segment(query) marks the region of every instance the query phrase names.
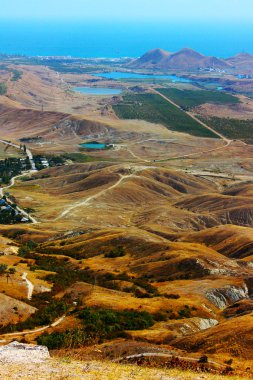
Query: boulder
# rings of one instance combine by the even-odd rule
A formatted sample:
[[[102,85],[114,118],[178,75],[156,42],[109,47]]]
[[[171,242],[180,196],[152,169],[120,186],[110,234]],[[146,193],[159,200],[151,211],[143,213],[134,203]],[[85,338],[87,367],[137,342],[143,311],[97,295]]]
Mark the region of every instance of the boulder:
[[[0,347],[0,362],[9,362],[7,363],[17,362],[38,363],[42,362],[50,357],[50,355],[47,347],[38,345],[24,344],[15,341],[7,345]]]

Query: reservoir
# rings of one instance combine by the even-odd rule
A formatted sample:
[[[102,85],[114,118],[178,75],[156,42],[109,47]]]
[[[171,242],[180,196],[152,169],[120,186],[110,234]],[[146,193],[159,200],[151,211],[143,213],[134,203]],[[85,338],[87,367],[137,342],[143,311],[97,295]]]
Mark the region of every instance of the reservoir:
[[[82,147],[88,149],[94,149],[101,150],[106,148],[106,145],[102,143],[90,142],[92,143],[83,143],[79,145]]]
[[[165,79],[170,80],[173,82],[179,82],[190,83],[191,81],[192,80],[186,78],[175,76],[177,75],[159,75],[143,74],[128,72],[120,72],[117,71],[113,72],[104,72],[95,74],[91,74],[94,76],[102,77],[104,78],[117,80],[122,79],[155,79]]]
[[[88,87],[74,87],[73,90],[80,93],[90,95],[118,95],[122,93],[122,90],[120,89],[112,88]]]

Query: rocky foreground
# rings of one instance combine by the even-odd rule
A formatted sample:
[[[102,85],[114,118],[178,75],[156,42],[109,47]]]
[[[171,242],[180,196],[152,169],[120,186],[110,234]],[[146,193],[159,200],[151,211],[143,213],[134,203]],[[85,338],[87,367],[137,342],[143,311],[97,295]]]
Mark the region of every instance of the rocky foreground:
[[[0,378],[8,380],[11,379],[51,380],[64,379],[111,380],[117,379],[118,380],[157,380],[200,380],[204,379],[209,380],[214,380],[225,379],[225,377],[206,374],[200,374],[187,372],[183,372],[179,370],[169,370],[154,368],[149,368],[139,367],[135,365],[121,365],[109,362],[89,361],[75,361],[68,358],[51,358],[47,348],[43,346],[31,345],[13,342],[0,348],[0,365],[1,371]],[[229,377],[229,379],[235,380],[243,377]]]

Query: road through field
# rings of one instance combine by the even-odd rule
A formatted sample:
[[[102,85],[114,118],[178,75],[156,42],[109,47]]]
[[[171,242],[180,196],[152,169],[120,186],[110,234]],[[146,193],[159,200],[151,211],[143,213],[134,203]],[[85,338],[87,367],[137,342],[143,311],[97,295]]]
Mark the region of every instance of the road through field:
[[[16,176],[11,178],[10,185],[4,187],[0,187],[0,197],[3,197],[4,195],[4,191],[10,188],[15,185],[16,178],[17,179],[21,177],[24,177],[24,174],[30,174],[36,172],[33,170],[27,172]],[[38,222],[38,221],[24,210],[17,206],[16,207],[16,208],[22,215],[30,220],[33,224],[37,224]]]
[[[37,171],[33,158],[32,152],[26,147],[26,154],[28,157],[31,165],[31,169],[34,171]],[[14,147],[18,149],[20,149],[20,145],[15,144],[10,142],[11,141],[1,140],[0,138],[0,142],[6,145]]]
[[[169,98],[164,95],[158,91],[153,88],[149,88],[150,91],[158,95],[177,108],[189,116],[195,121],[200,124],[207,129],[226,142],[230,142],[232,140],[230,140],[220,133],[215,130],[211,127],[197,118],[193,113],[189,111],[185,111],[181,109],[181,107]]]
[[[24,176],[24,174],[31,174],[37,172],[37,170],[35,166],[32,153],[30,150],[31,149],[26,148],[26,153],[29,159],[31,166],[31,170],[24,172],[21,174],[11,178],[10,183],[9,185],[4,187],[0,187],[0,196],[3,197],[4,195],[4,191],[10,188],[15,185],[15,183],[16,179],[17,179]],[[34,224],[38,223],[38,221],[27,213],[26,211],[17,206],[16,209],[25,217],[26,217]],[[16,148],[19,149],[20,147],[19,145],[9,142],[11,141],[1,140],[0,138],[0,143],[2,143],[8,146],[11,146]]]

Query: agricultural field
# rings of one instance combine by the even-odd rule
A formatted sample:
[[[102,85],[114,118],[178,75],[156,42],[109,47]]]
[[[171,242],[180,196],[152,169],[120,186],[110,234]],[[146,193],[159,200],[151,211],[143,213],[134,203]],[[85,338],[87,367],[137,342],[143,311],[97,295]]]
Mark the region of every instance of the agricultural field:
[[[238,98],[232,95],[222,92],[218,91],[198,90],[182,90],[174,88],[159,88],[158,91],[169,98],[174,102],[184,109],[189,110],[198,106],[205,103],[228,104],[236,104],[240,102]]]
[[[122,119],[139,119],[154,123],[159,123],[164,125],[171,130],[190,134],[195,136],[216,138],[217,136],[192,119],[192,118],[176,107],[169,103],[158,95],[154,94],[139,94],[137,95],[129,95],[123,96],[123,101],[113,106],[113,108],[117,116]]]
[[[238,139],[243,141],[249,144],[253,144],[253,120],[240,120],[236,119],[224,118],[213,117],[211,118],[203,118],[201,119],[218,132],[222,133],[225,137],[232,139]]]

